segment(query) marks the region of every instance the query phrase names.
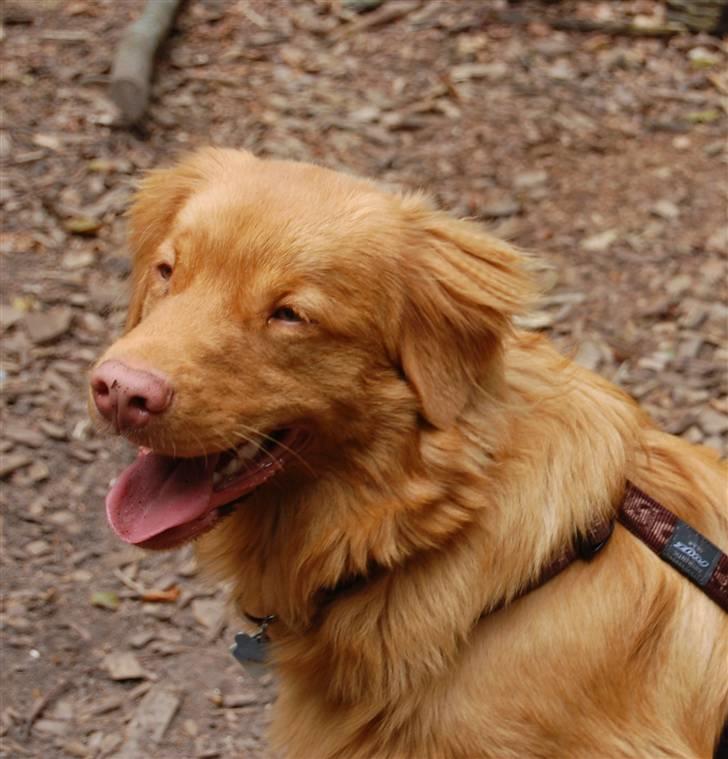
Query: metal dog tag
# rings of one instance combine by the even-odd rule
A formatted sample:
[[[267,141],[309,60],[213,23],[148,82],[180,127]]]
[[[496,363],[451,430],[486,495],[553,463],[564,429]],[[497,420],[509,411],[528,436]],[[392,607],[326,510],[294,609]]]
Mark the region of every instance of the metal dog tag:
[[[234,644],[230,649],[233,656],[246,670],[252,677],[259,678],[267,671],[269,637],[267,635],[267,627],[276,618],[273,616],[260,619],[258,631],[252,635],[242,632],[236,634]]]
[[[254,635],[250,635],[241,632],[235,635],[235,643],[231,648],[231,653],[235,658],[253,677],[258,678],[264,674],[267,668],[267,649],[268,639],[264,632],[259,632]]]

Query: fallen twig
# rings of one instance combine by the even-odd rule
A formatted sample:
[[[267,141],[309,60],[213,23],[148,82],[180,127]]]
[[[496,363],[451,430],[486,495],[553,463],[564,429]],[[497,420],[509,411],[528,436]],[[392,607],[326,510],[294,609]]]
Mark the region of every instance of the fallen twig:
[[[566,18],[562,19],[555,19],[548,22],[552,28],[564,31],[597,32],[614,36],[649,37],[668,37],[685,32],[684,28],[676,24],[669,24],[652,26],[635,24],[627,22],[607,22],[576,18]]]
[[[681,91],[673,89],[663,88],[653,88],[650,92],[650,96],[657,99],[666,100],[670,100],[697,105],[707,103],[715,104],[719,98],[711,92]]]
[[[112,572],[124,585],[133,591],[139,596],[142,597],[147,593],[147,589],[140,583],[133,580],[122,571],[118,569],[114,569]]]
[[[181,593],[179,587],[175,586],[164,589],[148,589],[143,584],[136,581],[131,578],[122,571],[118,569],[113,569],[112,572],[123,584],[134,592],[134,597],[145,602],[158,603],[173,603],[177,601]]]
[[[119,109],[124,122],[134,124],[140,120],[147,107],[155,54],[159,46],[168,33],[181,0],[149,0],[140,18],[128,27],[118,46],[112,70],[110,92],[112,99]]]
[[[21,746],[16,742],[6,738],[5,741],[7,748],[10,748],[14,751],[19,755],[28,756],[33,756],[33,752]]]
[[[728,3],[724,0],[667,0],[667,18],[669,22],[674,22],[682,25],[694,32],[709,32],[720,36],[728,32]]]
[[[543,18],[544,22],[554,29],[563,31],[586,32],[594,32],[614,36],[645,37],[669,37],[685,32],[685,27],[676,23],[670,23],[654,25],[646,25],[633,23],[629,21],[602,21],[572,17],[565,18]],[[533,19],[527,14],[509,9],[504,11],[494,11],[487,14],[486,19],[491,23],[505,24],[516,26],[525,26],[531,23]]]
[[[23,732],[24,738],[28,738],[33,725],[50,703],[60,696],[70,685],[69,680],[63,680],[54,686],[43,696],[35,702],[28,716]]]
[[[270,26],[266,19],[249,7],[247,3],[244,3],[239,6],[241,13],[256,26],[264,30],[268,30]]]
[[[718,91],[724,95],[728,95],[728,79],[724,82],[721,77],[715,74],[708,74],[707,78],[711,83]]]
[[[337,40],[358,32],[379,27],[399,20],[420,7],[420,0],[392,0],[394,1],[360,18],[355,19],[349,24],[338,29],[331,34],[332,38]]]

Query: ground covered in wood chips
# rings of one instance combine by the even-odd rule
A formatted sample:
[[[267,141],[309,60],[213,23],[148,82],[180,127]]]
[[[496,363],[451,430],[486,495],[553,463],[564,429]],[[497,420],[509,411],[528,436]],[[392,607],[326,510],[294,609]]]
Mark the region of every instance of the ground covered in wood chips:
[[[355,12],[356,0],[188,0],[162,53],[147,120],[133,131],[119,126],[106,95],[113,46],[142,6],[141,0],[10,0],[3,4],[1,79],[2,330],[1,486],[3,538],[1,757],[265,757],[265,724],[276,693],[271,675],[256,683],[239,668],[227,651],[237,624],[226,619],[222,591],[199,578],[191,551],[147,556],[118,542],[107,527],[102,504],[108,483],[132,454],[122,443],[97,436],[86,419],[84,382],[89,363],[122,327],[126,292],[125,207],[141,173],[182,151],[206,143],[245,147],[265,155],[317,161],[409,187],[423,187],[454,213],[484,219],[498,233],[543,256],[544,301],[525,323],[551,334],[567,352],[627,388],[669,431],[725,451],[728,439],[726,261],[726,119],[728,84],[725,41],[682,33],[653,38],[664,11],[658,2],[506,2],[502,0],[387,0],[369,13]],[[587,19],[609,30],[624,20],[641,31],[633,36],[559,30],[564,20]]]

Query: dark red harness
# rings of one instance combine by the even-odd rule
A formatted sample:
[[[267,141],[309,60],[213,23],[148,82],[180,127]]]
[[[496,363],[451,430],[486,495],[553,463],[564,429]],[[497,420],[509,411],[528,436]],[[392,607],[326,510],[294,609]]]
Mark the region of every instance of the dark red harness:
[[[625,494],[615,518],[598,523],[591,530],[546,567],[535,581],[527,586],[507,603],[512,602],[535,590],[579,559],[589,561],[606,545],[613,531],[617,520],[662,559],[694,583],[727,613],[728,611],[728,556],[701,534],[631,483],[627,483]],[[504,607],[507,602],[502,602],[486,613],[491,613]]]
[[[615,518],[618,521],[662,559],[695,584],[727,613],[728,611],[728,556],[706,538],[652,498],[628,482],[623,500]],[[559,557],[545,568],[534,582],[523,589],[511,602],[538,588],[578,559],[591,560],[606,544],[613,531],[615,522],[614,518],[598,524]],[[726,722],[713,759],[728,759],[728,723]],[[486,613],[491,613],[504,607],[506,603],[502,602]]]
[[[618,518],[621,523],[660,557],[697,585],[716,603],[728,613],[728,556],[706,538],[681,520],[673,513],[634,486],[629,484]]]
[[[727,613],[728,611],[728,556],[706,538],[652,498],[628,482],[623,500],[615,516],[597,524],[558,557],[544,568],[535,581],[523,588],[517,595],[486,610],[482,616],[492,614],[542,586],[577,560],[589,561],[601,551],[608,542],[618,521],[661,558],[694,583]],[[276,621],[276,615],[260,618],[246,614],[249,620],[259,625],[259,630],[253,635],[238,633],[232,654],[245,666],[256,668],[266,662],[268,638],[266,632],[268,626]],[[358,578],[342,583],[324,594],[328,603],[367,578]],[[727,725],[713,759],[728,759],[728,725]]]

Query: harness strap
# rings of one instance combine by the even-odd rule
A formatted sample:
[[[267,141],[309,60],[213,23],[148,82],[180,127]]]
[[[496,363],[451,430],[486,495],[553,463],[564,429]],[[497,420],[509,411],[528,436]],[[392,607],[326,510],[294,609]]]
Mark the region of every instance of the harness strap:
[[[568,547],[553,561],[544,567],[536,579],[524,587],[514,596],[509,599],[503,599],[494,606],[487,609],[480,618],[496,612],[542,586],[577,560],[589,561],[604,548],[612,534],[614,527],[614,520],[610,519],[598,523],[588,530],[586,535],[577,539],[574,545]]]
[[[615,518],[661,558],[694,583],[725,611],[728,612],[728,556],[701,534],[628,481],[624,497]],[[537,578],[523,588],[513,597],[502,600],[485,611],[481,617],[494,613],[542,586],[577,560],[589,561],[607,544],[614,527],[614,520],[605,520],[592,527],[585,536],[577,540],[576,544],[567,548],[553,561],[545,566]]]
[[[661,558],[694,583],[725,611],[728,612],[728,556],[706,538],[652,498],[629,482],[617,519],[624,526]]]

